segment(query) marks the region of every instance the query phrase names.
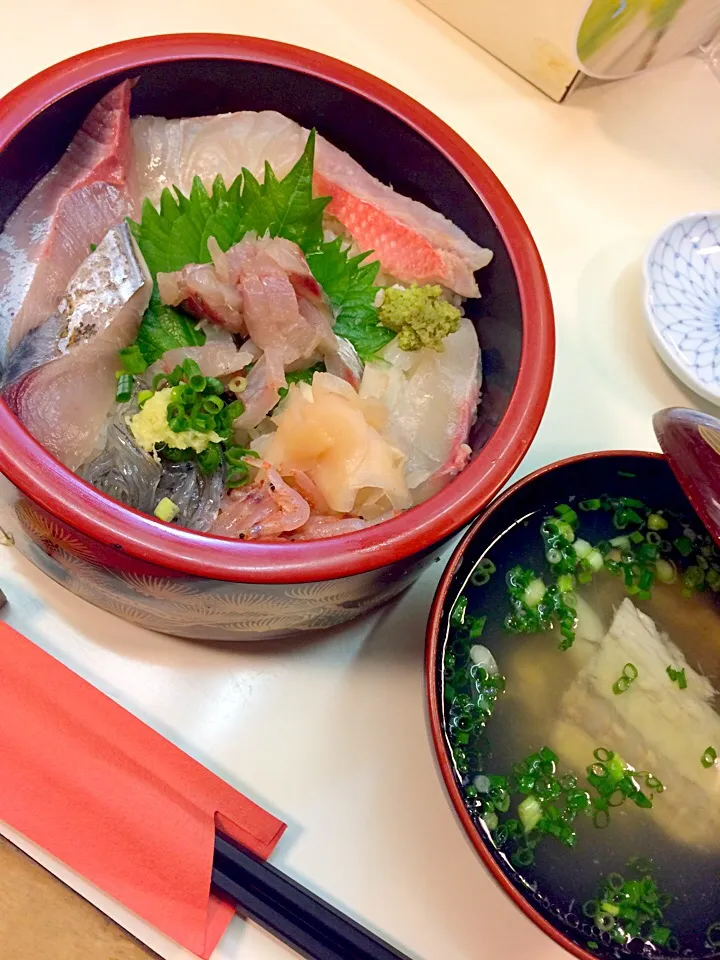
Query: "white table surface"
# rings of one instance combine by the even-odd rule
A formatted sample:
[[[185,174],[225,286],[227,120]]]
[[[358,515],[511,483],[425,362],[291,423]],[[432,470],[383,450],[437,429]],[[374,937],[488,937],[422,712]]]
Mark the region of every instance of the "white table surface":
[[[701,62],[690,58],[638,79],[579,90],[566,105],[557,106],[413,0],[214,0],[128,0],[110,5],[93,0],[30,0],[4,6],[0,93],[53,62],[103,42],[167,31],[214,30],[267,36],[315,48],[371,71],[420,100],[463,135],[499,175],[525,216],[545,262],[556,307],[558,347],[555,381],[545,419],[520,472],[573,453],[604,448],[656,449],[650,415],[666,405],[698,405],[657,359],[644,333],[640,260],[651,237],[668,221],[688,211],[720,207],[720,86]],[[427,730],[423,682],[424,625],[441,565],[436,565],[400,602],[354,625],[293,645],[206,646],[165,637],[126,623],[70,595],[9,548],[0,550],[0,583],[8,596],[7,621],[291,825],[274,858],[280,866],[422,960],[559,960],[565,954],[523,918],[487,876],[450,810],[438,773]],[[259,929],[236,918],[213,960],[279,960],[292,954]],[[188,956],[27,844],[22,844],[168,959]]]

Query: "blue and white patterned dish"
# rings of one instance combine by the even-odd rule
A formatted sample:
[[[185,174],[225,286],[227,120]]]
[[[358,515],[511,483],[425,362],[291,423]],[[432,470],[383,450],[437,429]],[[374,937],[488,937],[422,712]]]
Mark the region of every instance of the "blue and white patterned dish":
[[[668,225],[659,235],[648,252],[645,263],[645,311],[652,342],[664,362],[689,388],[710,401],[720,405],[720,212],[706,212],[686,216]]]

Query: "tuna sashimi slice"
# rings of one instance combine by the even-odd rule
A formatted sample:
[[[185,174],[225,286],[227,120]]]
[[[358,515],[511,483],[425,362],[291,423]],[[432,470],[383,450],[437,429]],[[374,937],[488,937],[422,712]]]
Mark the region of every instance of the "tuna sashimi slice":
[[[118,350],[129,345],[134,339],[151,294],[152,281],[126,224],[111,230],[75,273],[57,312],[42,325],[28,332],[9,358],[5,373],[4,396],[13,411],[37,440],[70,469],[76,469],[94,454],[102,431],[115,399]]]
[[[134,201],[130,175],[132,152],[129,112],[131,83],[125,81],[105,96],[93,109],[58,163],[28,194],[8,220],[0,238],[0,356],[14,348],[28,331],[41,324],[54,312],[73,273],[88,254],[91,243],[98,243],[112,226],[134,211]]]
[[[479,295],[473,272],[489,264],[493,253],[475,243],[449,219],[419,202],[399,194],[373,177],[351,157],[322,138],[317,139],[314,186],[317,194],[333,198],[325,211],[337,220],[362,250],[373,250],[371,258],[379,260],[384,271],[402,282],[411,283],[439,283],[466,297]]]

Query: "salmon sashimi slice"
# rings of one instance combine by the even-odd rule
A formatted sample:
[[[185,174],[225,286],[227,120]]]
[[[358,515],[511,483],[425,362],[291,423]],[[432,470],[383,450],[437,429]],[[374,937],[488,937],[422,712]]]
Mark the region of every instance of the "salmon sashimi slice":
[[[69,468],[75,470],[97,452],[100,438],[115,400],[118,351],[134,341],[151,293],[152,280],[125,222],[110,231],[72,277],[58,311],[41,325],[28,332],[10,356],[5,369],[4,394],[9,406],[35,438]]]
[[[8,220],[0,238],[0,357],[11,351],[28,331],[45,322],[55,311],[72,275],[86,257],[92,243],[99,243],[111,227],[136,210],[131,174],[132,146],[129,111],[131,82],[125,81],[105,96],[92,110],[58,163],[26,196]]]
[[[332,198],[327,212],[362,250],[373,250],[385,273],[405,283],[439,283],[463,296],[479,296],[473,272],[489,264],[492,252],[479,246],[451,221],[425,205],[402,195],[373,177],[353,159],[320,136],[316,140],[314,192]],[[141,194],[158,204],[163,187],[177,186],[187,195],[197,174],[209,191],[217,174],[221,174],[229,186],[244,166],[262,181],[266,160],[281,179],[300,158],[309,132],[292,120],[274,111],[246,111],[216,116],[167,120],[151,116],[133,119],[134,163]]]
[[[332,198],[325,212],[339,222],[360,249],[373,251],[370,260],[379,259],[383,271],[405,283],[429,284],[439,283],[465,297],[480,296],[473,272],[489,264],[493,252],[474,243],[467,235],[448,219],[419,202],[403,196],[373,177],[351,157],[322,138],[318,138],[316,153],[314,185],[316,194]]]

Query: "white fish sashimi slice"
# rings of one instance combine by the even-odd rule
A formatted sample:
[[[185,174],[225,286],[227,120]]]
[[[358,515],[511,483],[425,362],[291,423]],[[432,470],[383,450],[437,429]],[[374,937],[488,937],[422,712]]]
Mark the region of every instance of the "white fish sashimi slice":
[[[4,392],[7,403],[27,428],[50,452],[71,469],[76,469],[93,455],[103,426],[114,403],[116,386],[117,352],[135,339],[141,318],[148,304],[152,287],[151,277],[125,223],[109,232],[72,278],[57,314],[26,335],[9,359],[6,372],[8,385]]]
[[[114,224],[135,212],[135,196],[131,174],[132,147],[129,116],[130,82],[126,81],[105,96],[91,112],[59,162],[29,193],[8,220],[0,238],[0,356],[6,347],[8,353],[18,344],[26,332],[44,322],[54,312],[73,273],[86,257],[91,243],[97,243]]]
[[[386,273],[408,283],[439,283],[464,296],[479,296],[473,272],[489,264],[492,252],[478,245],[450,220],[425,205],[400,194],[370,175],[354,159],[321,137],[316,138],[315,194],[333,198],[327,211],[353,239],[360,250],[374,250],[373,257],[379,260]],[[271,111],[243,112],[215,116],[172,120],[142,116],[133,121],[136,175],[142,194],[157,204],[163,188],[178,185],[187,195],[197,174],[209,190],[218,172],[229,185],[245,166],[262,182],[266,160],[279,178],[285,175],[301,155],[309,132],[288,118]]]
[[[418,351],[402,351],[394,340],[381,353],[384,363],[371,362],[366,365],[360,392],[360,397],[374,397],[383,401],[389,411],[385,434],[407,457],[406,478],[416,504],[450,480],[466,464],[470,448],[465,444],[475,415],[479,397],[480,350],[474,326],[467,318],[461,318],[459,330],[445,338],[443,353],[425,347]]]
[[[164,187],[177,186],[187,195],[191,189],[193,178],[198,175],[209,190],[217,174],[221,174],[228,187],[245,166],[259,179],[263,179],[265,161],[269,162],[278,177],[284,176],[301,155],[306,139],[306,132],[293,121],[274,111],[243,111],[213,116],[169,120],[148,116],[136,117],[132,122],[135,159],[135,173],[141,194],[157,204]]]

